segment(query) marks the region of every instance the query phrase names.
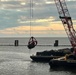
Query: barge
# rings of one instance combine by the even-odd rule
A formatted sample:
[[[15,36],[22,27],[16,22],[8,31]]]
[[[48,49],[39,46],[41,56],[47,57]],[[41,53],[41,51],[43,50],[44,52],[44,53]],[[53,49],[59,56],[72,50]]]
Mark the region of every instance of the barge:
[[[73,55],[66,55],[63,57],[62,57],[55,59],[50,60],[49,64],[50,66],[50,68],[56,68],[60,67],[69,68],[76,68],[76,56],[72,54]]]
[[[48,62],[52,59],[55,59],[63,56],[67,54],[70,54],[71,53],[71,49],[67,48],[64,49],[54,50],[39,52],[37,52],[36,55],[32,55],[29,57],[33,60],[31,61],[40,62]]]

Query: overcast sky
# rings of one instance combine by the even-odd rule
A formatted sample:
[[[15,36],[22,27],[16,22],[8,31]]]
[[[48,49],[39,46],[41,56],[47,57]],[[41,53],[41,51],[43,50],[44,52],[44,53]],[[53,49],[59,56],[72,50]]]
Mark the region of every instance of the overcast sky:
[[[30,28],[31,28],[31,35],[37,37],[63,37],[67,36],[63,26],[59,18],[59,14],[58,13],[55,5],[54,0],[32,0],[31,1],[33,1],[33,7],[31,7],[32,12],[31,27],[30,26],[30,1],[31,0],[0,0],[0,37],[15,37],[13,36],[18,37],[29,37],[30,35]],[[70,15],[71,15],[75,30],[76,28],[76,0],[65,0],[67,4],[67,6],[69,10]]]

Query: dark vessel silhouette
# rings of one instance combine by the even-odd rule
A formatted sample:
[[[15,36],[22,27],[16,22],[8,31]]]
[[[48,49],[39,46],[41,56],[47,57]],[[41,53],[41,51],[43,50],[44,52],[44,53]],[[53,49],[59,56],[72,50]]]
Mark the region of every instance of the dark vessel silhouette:
[[[36,55],[33,55],[29,57],[33,60],[31,61],[40,62],[48,62],[52,59],[58,58],[66,55],[66,54],[70,54],[71,53],[71,49],[67,48],[64,49],[54,50],[39,52],[37,52]]]

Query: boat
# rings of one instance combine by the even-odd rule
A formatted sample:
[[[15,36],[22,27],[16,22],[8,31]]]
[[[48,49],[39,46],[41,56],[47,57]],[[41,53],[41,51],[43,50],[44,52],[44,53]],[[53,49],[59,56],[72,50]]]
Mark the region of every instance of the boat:
[[[76,56],[73,54],[67,55],[69,54],[65,55],[66,56],[62,57],[55,59],[50,60],[49,64],[50,66],[50,68],[57,68],[55,67],[59,68],[58,67],[71,68],[76,68]]]
[[[31,61],[40,62],[49,62],[51,59],[55,59],[63,56],[67,54],[70,54],[71,53],[71,49],[67,48],[64,49],[54,50],[39,52],[36,52],[36,55],[32,55],[29,57],[33,60]]]

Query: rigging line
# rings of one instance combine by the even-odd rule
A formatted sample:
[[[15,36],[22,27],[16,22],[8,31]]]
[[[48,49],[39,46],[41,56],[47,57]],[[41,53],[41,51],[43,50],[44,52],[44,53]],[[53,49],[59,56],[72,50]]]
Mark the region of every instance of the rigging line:
[[[30,1],[30,37],[31,35],[31,0]]]
[[[31,10],[32,14],[31,15],[33,19],[33,0],[31,0]]]
[[[32,19],[32,27],[31,25],[32,29],[32,36],[33,34],[33,25],[34,21],[33,17],[34,19],[33,14],[34,14],[33,11],[33,0],[32,0],[31,7],[32,5],[31,9],[32,15],[31,13]]]
[[[30,0],[30,37],[32,34],[32,25],[33,13],[33,0]]]

